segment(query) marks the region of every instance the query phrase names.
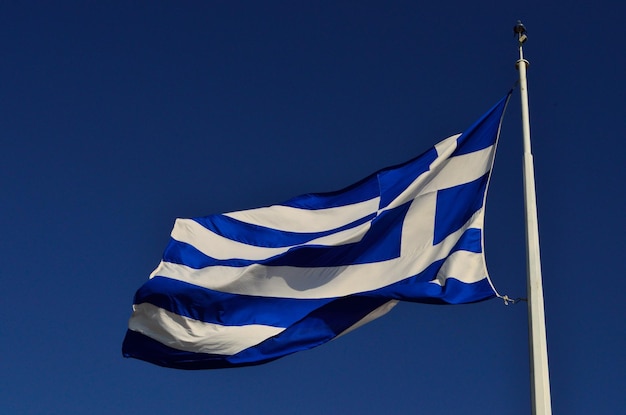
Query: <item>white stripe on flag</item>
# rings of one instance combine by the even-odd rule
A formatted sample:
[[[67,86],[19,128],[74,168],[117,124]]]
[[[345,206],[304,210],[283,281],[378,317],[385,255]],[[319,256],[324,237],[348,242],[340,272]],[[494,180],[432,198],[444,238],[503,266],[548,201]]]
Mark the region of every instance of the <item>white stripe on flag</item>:
[[[129,328],[148,336],[171,348],[188,352],[233,355],[245,349],[256,345],[282,332],[284,328],[261,325],[227,326],[204,322],[181,316],[148,303],[133,305],[134,312],[129,321]],[[371,312],[362,319],[338,335],[335,339],[348,333],[388,313],[400,301],[391,300]]]
[[[366,201],[344,206],[322,209],[310,210],[278,205],[254,209],[225,213],[224,215],[244,222],[283,231],[306,233],[322,232],[338,228],[359,219],[376,212],[378,210],[380,198],[376,197]]]
[[[344,335],[388,313],[391,309],[395,307],[399,301],[397,300],[391,300],[371,312],[362,319],[335,337],[335,339]]]
[[[483,259],[483,254],[460,250],[450,254],[440,269],[437,275],[437,279],[431,282],[444,286],[447,278],[453,278],[460,279],[460,276],[463,276],[463,281],[469,283],[478,281],[482,279],[488,274]]]
[[[438,157],[449,157],[453,153],[457,146],[457,139],[463,134],[459,133],[451,136],[435,144],[434,147],[437,151]]]
[[[284,328],[261,325],[225,326],[199,321],[170,312],[148,303],[133,305],[134,312],[129,321],[129,329],[146,335],[169,347],[179,350],[201,353],[232,355],[257,344],[283,331]]]
[[[172,239],[189,244],[204,254],[216,259],[232,259],[263,260],[287,252],[292,246],[273,248],[255,246],[232,240],[219,235],[204,227],[194,220],[188,219],[177,219],[171,234]],[[303,243],[297,246],[316,245],[332,245],[337,246],[349,243],[358,242],[371,227],[371,223],[367,222],[352,228],[338,232]]]

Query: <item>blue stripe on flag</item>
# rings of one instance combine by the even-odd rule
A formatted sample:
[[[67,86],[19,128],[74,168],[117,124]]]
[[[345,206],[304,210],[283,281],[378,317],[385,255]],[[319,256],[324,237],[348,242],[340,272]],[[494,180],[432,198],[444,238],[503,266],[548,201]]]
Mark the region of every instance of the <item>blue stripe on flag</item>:
[[[430,165],[437,157],[436,149],[432,148],[422,154],[406,162],[397,165],[384,168],[374,173],[362,180],[344,189],[334,192],[305,194],[291,199],[280,205],[309,209],[319,209],[343,206],[369,200],[375,197],[381,196],[380,209],[386,206],[394,199],[412,182],[419,176],[428,170]]]
[[[466,130],[457,140],[457,147],[452,156],[456,156],[470,153],[487,148],[496,142],[498,135],[501,121],[501,117],[494,117],[493,115],[498,113],[502,114],[508,100],[509,94],[495,105],[484,115]],[[496,134],[493,134],[494,130]]]
[[[451,234],[460,229],[472,216],[476,212],[482,207],[486,188],[488,181],[488,174],[476,180],[462,185],[446,189],[440,190],[437,194],[437,204],[435,216],[434,244],[438,244]]]
[[[188,266],[195,269],[199,269],[211,266],[222,266],[243,267],[257,263],[269,266],[322,267],[350,265],[377,262],[399,257],[402,224],[410,204],[408,203],[396,208],[387,210],[374,219],[370,228],[359,242],[336,246],[314,245],[304,245],[291,248],[285,253],[261,260],[253,260],[237,258],[227,259],[219,259],[213,258],[201,252],[190,244],[171,239],[163,255],[165,261]]]
[[[160,366],[179,369],[196,370],[207,369],[231,368],[246,365],[239,365],[228,362],[228,356],[217,354],[197,353],[175,349],[167,346],[141,333],[131,330],[127,330],[122,347],[124,357],[128,357],[137,358]],[[250,365],[265,363],[267,361],[261,361],[248,364]]]
[[[436,277],[445,260],[444,259],[433,262],[424,271],[411,277],[385,287],[364,294],[364,295],[379,296],[405,301],[433,304],[459,304],[476,302],[495,297],[495,294],[491,285],[486,278],[474,283],[466,283],[453,278],[448,278],[444,286],[432,282]]]
[[[475,253],[482,253],[482,233],[480,229],[474,228],[468,228],[459,239],[457,243],[450,253],[462,250]]]
[[[390,300],[382,298],[355,296],[350,296],[337,299],[315,310],[305,318],[295,323],[279,334],[270,338],[256,346],[250,348],[231,356],[228,360],[233,363],[240,363],[244,364],[260,360],[273,360],[280,357],[323,344],[345,331],[368,314]]]
[[[373,213],[340,227],[322,232],[301,233],[278,230],[257,225],[246,223],[224,215],[213,215],[202,217],[192,219],[207,229],[219,235],[227,238],[231,240],[254,246],[276,248],[292,246],[302,244],[315,239],[333,234],[337,232],[353,228],[371,220],[377,215]]]
[[[410,204],[406,204],[397,208],[383,212],[373,221],[371,227],[359,242],[336,246],[304,246],[293,248],[286,254],[278,256],[266,261],[258,261],[264,265],[277,266],[314,267],[331,267],[370,263],[383,261],[398,257],[400,253],[400,248],[402,224]]]
[[[375,173],[357,182],[338,191],[320,193],[311,193],[298,196],[280,204],[280,205],[298,208],[315,210],[316,209],[324,209],[349,205],[372,199],[379,196],[379,184]]]
[[[332,299],[301,299],[266,297],[253,296],[225,293],[201,287],[185,282],[157,276],[151,279],[138,290],[134,299],[134,304],[150,303],[165,310],[203,322],[231,326],[258,324],[280,327],[286,327],[301,319],[313,310],[327,304]],[[289,309],[289,313],[284,312]]]

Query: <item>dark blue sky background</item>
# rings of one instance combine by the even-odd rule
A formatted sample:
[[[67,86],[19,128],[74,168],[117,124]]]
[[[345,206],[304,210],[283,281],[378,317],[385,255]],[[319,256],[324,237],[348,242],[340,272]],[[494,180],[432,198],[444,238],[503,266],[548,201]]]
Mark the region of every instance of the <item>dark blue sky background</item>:
[[[170,370],[120,356],[133,295],[159,261],[175,219],[277,203],[301,193],[337,190],[380,168],[407,160],[448,136],[463,130],[507,92],[517,79],[517,46],[511,29],[518,18],[526,24],[532,138],[536,172],[553,407],[558,414],[626,414],[625,248],[626,210],[624,152],[626,148],[626,104],[624,36],[625,4],[617,1],[513,2],[399,1],[15,2],[0,4],[0,223],[3,231],[0,240],[0,412],[8,414],[128,414],[132,413],[289,414],[415,413],[432,414],[529,414],[530,406],[526,303],[505,307],[499,299],[462,307],[402,304],[385,317],[324,346],[254,368],[192,372]],[[486,255],[492,280],[499,291],[514,298],[526,296],[521,166],[522,157],[519,94],[516,90],[506,113],[486,213]]]

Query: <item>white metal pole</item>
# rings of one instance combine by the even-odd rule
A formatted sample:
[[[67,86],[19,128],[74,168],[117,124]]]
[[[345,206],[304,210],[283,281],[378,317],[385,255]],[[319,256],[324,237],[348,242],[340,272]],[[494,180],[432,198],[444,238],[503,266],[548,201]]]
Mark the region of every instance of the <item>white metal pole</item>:
[[[531,150],[527,82],[526,73],[529,62],[524,59],[522,45],[527,40],[526,31],[520,20],[514,28],[519,40],[519,59],[516,64],[519,74],[523,131],[523,168],[527,255],[527,285],[529,332],[530,368],[532,411],[532,415],[551,415],[551,404],[548,363],[544,305],[541,270],[538,227],[533,157]]]

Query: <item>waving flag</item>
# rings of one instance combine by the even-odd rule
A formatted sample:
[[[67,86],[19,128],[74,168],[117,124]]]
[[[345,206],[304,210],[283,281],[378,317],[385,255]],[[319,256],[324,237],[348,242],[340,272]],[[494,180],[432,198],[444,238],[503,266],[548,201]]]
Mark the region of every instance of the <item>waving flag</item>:
[[[136,293],[128,330],[123,345],[123,356],[141,359],[162,366],[186,369],[223,368],[261,364],[298,351],[315,347],[385,314],[400,300],[426,303],[453,304],[481,301],[497,295],[487,274],[483,249],[484,203],[507,95],[464,133],[447,138],[416,158],[400,165],[383,169],[351,186],[337,192],[303,195],[273,206],[190,219],[177,219],[161,262],[149,279]]]

